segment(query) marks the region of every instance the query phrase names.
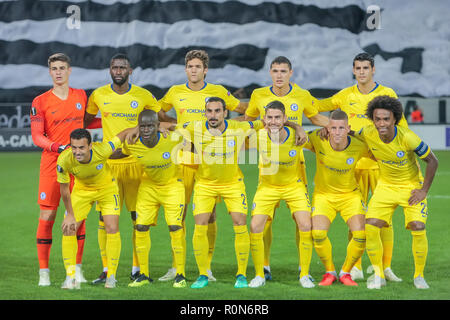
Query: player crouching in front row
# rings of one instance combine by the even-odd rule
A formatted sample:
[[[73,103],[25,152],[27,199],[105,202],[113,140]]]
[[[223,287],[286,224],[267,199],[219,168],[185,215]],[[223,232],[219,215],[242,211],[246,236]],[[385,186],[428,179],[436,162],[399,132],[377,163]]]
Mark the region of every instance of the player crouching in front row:
[[[62,285],[62,289],[80,289],[80,284],[75,278],[75,268],[77,248],[77,242],[76,233],[78,228],[87,217],[95,201],[102,209],[107,235],[106,252],[108,264],[108,272],[105,288],[114,288],[116,284],[115,276],[118,265],[121,248],[121,242],[119,228],[119,215],[120,215],[118,186],[105,161],[122,143],[131,129],[127,129],[121,132],[110,141],[101,143],[92,142],[90,133],[85,129],[76,129],[70,133],[70,142],[71,148],[67,149],[60,154],[57,161],[57,180],[60,184],[61,195],[66,209],[66,215],[62,224],[63,237],[62,242],[62,250],[63,260],[66,271],[66,279]],[[75,177],[74,187],[71,194],[69,189],[70,179],[69,173]]]

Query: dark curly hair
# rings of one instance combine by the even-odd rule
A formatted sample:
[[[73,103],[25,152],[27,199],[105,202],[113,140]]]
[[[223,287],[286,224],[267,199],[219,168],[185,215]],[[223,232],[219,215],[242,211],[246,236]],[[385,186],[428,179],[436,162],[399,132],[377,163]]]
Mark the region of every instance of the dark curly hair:
[[[381,96],[377,96],[369,102],[367,107],[366,116],[373,121],[373,115],[375,109],[383,109],[391,111],[393,113],[395,120],[395,125],[397,125],[401,119],[403,114],[403,108],[401,103],[398,99],[385,95]]]

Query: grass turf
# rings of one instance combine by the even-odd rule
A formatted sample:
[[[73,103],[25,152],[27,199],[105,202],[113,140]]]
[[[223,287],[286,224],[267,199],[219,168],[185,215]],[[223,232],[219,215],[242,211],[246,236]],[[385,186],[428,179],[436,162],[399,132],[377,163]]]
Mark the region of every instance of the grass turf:
[[[53,243],[50,261],[52,286],[43,288],[38,287],[38,265],[35,240],[39,208],[36,202],[40,153],[0,153],[0,173],[0,199],[2,206],[0,217],[1,232],[0,269],[0,299],[5,300],[213,300],[408,300],[450,300],[450,280],[446,275],[450,254],[447,245],[450,239],[447,215],[449,199],[450,152],[436,152],[440,165],[428,198],[429,216],[427,227],[429,250],[425,276],[430,286],[430,290],[416,290],[412,281],[414,267],[411,246],[411,236],[409,231],[405,230],[402,209],[397,209],[394,215],[395,242],[392,269],[404,281],[400,283],[389,283],[384,289],[373,291],[366,289],[365,281],[359,283],[359,287],[351,288],[338,284],[325,288],[303,289],[297,281],[298,258],[295,243],[295,227],[284,202],[278,210],[273,226],[273,239],[271,261],[273,281],[267,282],[265,287],[254,289],[234,289],[236,262],[234,251],[234,237],[231,219],[226,212],[224,204],[220,203],[217,209],[218,233],[212,268],[214,275],[218,280],[202,290],[172,288],[172,282],[160,282],[156,279],[163,275],[171,265],[170,240],[164,217],[160,214],[157,227],[151,228],[150,276],[156,281],[149,286],[141,288],[127,288],[132,261],[131,238],[131,221],[128,213],[122,213],[120,220],[122,244],[121,258],[117,276],[119,286],[113,291],[83,283],[81,290],[75,291],[60,290],[60,286],[65,276],[61,255],[61,225],[64,209],[61,203],[53,231]],[[87,220],[87,234],[83,262],[84,275],[89,281],[95,279],[102,270],[97,241],[97,214],[92,210]],[[337,216],[330,229],[329,236],[333,246],[333,258],[338,272],[344,260],[347,242],[347,228],[342,219]],[[197,277],[197,269],[192,248],[193,219],[190,205],[187,220],[187,254],[186,273],[189,286]],[[240,166],[244,172],[249,206],[251,206],[257,183],[257,166],[244,164]],[[316,282],[320,281],[324,268],[314,251],[310,271]],[[306,152],[310,195],[313,190],[313,178],[315,167],[315,158],[310,152]],[[254,275],[253,263],[250,255],[247,275],[250,282]],[[366,252],[363,257],[363,265],[365,269],[370,265]]]

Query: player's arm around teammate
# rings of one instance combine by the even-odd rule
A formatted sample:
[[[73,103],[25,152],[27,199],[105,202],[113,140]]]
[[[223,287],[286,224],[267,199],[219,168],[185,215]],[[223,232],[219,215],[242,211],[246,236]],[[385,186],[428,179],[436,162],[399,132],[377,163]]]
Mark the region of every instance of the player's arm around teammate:
[[[94,202],[98,202],[104,211],[104,218],[107,235],[106,252],[108,263],[108,274],[105,287],[114,288],[116,283],[115,276],[119,260],[121,244],[118,226],[120,210],[118,205],[119,199],[117,183],[110,173],[106,160],[121,144],[130,130],[124,130],[108,142],[92,144],[90,133],[84,129],[76,129],[70,133],[70,141],[71,149],[67,149],[59,156],[57,164],[57,180],[60,184],[60,188],[67,213],[62,223],[63,239],[63,259],[66,270],[66,279],[62,285],[63,289],[80,289],[80,284],[75,277],[75,262],[77,246],[76,231],[86,218]],[[70,179],[69,174],[75,175],[75,181],[72,193],[70,193],[69,186]]]
[[[300,148],[296,146],[296,138],[290,135],[292,131],[284,126],[287,120],[283,103],[276,101],[272,101],[267,106],[264,118],[265,128],[258,133],[258,148],[260,159],[260,171],[258,187],[253,202],[250,237],[252,257],[254,262],[256,275],[248,286],[255,288],[265,285],[264,266],[264,251],[263,232],[268,221],[273,219],[275,206],[282,200],[286,201],[299,232],[299,242],[298,246],[300,255],[299,263],[301,270],[299,277],[300,284],[306,288],[315,287],[308,274],[312,251],[311,222],[310,208],[307,190],[300,176]]]
[[[175,132],[165,137],[160,134],[158,116],[153,110],[145,110],[140,113],[138,118],[139,140],[134,144],[124,143],[123,153],[135,155],[145,171],[138,192],[136,210],[137,208],[136,233],[136,246],[139,263],[141,268],[140,275],[135,281],[129,284],[130,287],[138,287],[150,284],[151,280],[149,269],[149,255],[151,246],[150,227],[156,225],[159,208],[163,206],[171,240],[172,250],[175,257],[176,267],[176,274],[173,286],[177,288],[186,287],[185,270],[185,235],[182,226],[182,217],[185,204],[183,183],[179,175],[176,157],[179,149],[182,147],[183,137]]]

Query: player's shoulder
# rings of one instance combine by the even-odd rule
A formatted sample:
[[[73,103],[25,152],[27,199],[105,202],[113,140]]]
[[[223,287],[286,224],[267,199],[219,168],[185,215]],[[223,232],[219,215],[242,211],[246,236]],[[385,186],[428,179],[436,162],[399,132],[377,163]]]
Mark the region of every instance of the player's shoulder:
[[[270,86],[266,86],[266,87],[255,88],[252,92],[251,96],[254,97],[270,94],[271,94],[271,88]]]
[[[67,148],[59,154],[57,162],[60,164],[67,164],[73,157],[73,155],[71,147],[69,147]]]
[[[37,96],[33,99],[32,103],[33,107],[35,105],[43,105],[41,104],[46,102],[52,95],[52,89],[50,89],[45,92]]]
[[[396,97],[397,95],[393,89],[389,87],[379,84],[376,90],[379,95],[385,95],[394,96]]]
[[[310,92],[308,90],[301,87],[297,84],[296,83],[292,83],[292,88],[291,92],[292,94],[305,95],[310,95]]]
[[[93,95],[110,93],[112,91],[111,84],[106,84],[108,85],[104,85],[93,90],[91,96]]]

